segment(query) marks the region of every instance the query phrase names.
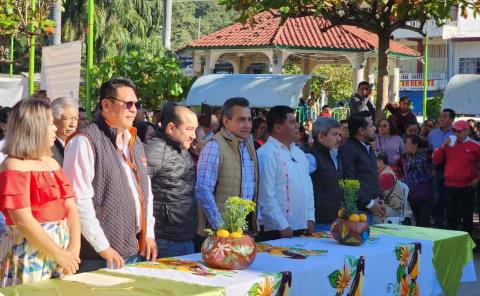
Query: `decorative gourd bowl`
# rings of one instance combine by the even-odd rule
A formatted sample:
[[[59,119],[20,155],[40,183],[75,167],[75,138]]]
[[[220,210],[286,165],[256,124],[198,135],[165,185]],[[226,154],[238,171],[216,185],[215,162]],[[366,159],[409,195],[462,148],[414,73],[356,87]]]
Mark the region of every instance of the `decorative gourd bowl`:
[[[208,267],[220,269],[235,270],[245,269],[252,264],[256,256],[256,246],[254,241],[249,235],[243,235],[239,238],[225,237],[220,237],[215,234],[207,237],[202,245],[201,252],[203,260]]]
[[[370,228],[367,222],[355,222],[340,218],[338,218],[331,224],[331,232],[334,239],[338,242],[342,244],[356,246],[360,245],[367,241],[369,237],[370,233]]]

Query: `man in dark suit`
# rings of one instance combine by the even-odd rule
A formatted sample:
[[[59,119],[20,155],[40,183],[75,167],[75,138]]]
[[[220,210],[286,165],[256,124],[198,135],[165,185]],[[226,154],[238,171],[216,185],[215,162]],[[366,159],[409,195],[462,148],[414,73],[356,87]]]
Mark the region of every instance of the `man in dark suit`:
[[[343,198],[343,192],[339,185],[338,181],[343,178],[343,170],[340,158],[338,154],[338,147],[341,140],[340,133],[340,124],[336,119],[328,117],[319,117],[313,124],[313,137],[314,143],[307,154],[310,164],[310,169],[314,192],[315,202],[315,210],[316,230],[319,231],[329,229],[329,225],[337,218],[337,213],[341,206],[341,202]]]
[[[59,164],[63,167],[64,152],[65,142],[68,137],[77,130],[78,120],[78,110],[79,110],[77,102],[73,98],[61,97],[54,100],[51,104],[51,106],[54,123],[57,128],[56,135],[56,139],[52,148],[53,159],[56,159]]]

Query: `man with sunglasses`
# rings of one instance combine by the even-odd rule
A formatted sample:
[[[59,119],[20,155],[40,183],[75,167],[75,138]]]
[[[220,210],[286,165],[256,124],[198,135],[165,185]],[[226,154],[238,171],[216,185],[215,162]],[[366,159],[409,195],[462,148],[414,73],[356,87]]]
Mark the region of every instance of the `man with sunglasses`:
[[[66,144],[64,164],[64,172],[70,180],[76,194],[82,230],[82,246],[80,254],[81,260],[80,272],[90,271],[102,268],[121,268],[124,264],[133,263],[139,260],[139,254],[149,260],[155,260],[157,253],[154,232],[155,220],[153,216],[151,185],[147,170],[147,163],[143,146],[132,126],[137,111],[135,105],[137,101],[134,84],[128,79],[116,78],[102,84],[100,91],[99,115],[92,124],[70,136]]]
[[[480,161],[480,145],[469,138],[470,128],[467,122],[463,120],[458,120],[453,124],[452,129],[454,135],[447,138],[441,146],[434,151],[432,158],[432,163],[436,165],[445,164],[445,189],[447,221],[447,227],[454,230],[457,229],[459,220],[458,213],[462,212],[463,230],[471,234],[473,229],[473,221],[474,193],[480,182],[480,177],[478,173],[478,165]]]

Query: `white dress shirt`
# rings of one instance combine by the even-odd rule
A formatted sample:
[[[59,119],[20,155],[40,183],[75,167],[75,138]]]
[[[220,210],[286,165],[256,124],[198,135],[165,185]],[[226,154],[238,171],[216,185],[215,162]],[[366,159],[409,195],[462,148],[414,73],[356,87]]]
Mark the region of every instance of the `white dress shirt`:
[[[262,219],[262,223],[265,231],[278,230],[283,230],[289,227],[293,230],[306,229],[308,226],[308,221],[315,221],[315,213],[313,187],[309,173],[309,165],[305,154],[293,144],[289,148],[270,135],[265,144],[257,150],[259,165],[260,183],[258,201]]]
[[[74,137],[70,140],[65,148],[65,154],[63,168],[65,174],[70,181],[76,196],[80,219],[82,233],[85,238],[92,246],[97,253],[106,250],[110,245],[104,233],[96,216],[93,204],[94,189],[92,184],[95,174],[95,156],[90,142],[84,135],[79,135]],[[136,182],[134,174],[132,170],[128,165],[126,161],[122,159],[122,165],[127,177],[128,183],[134,198],[137,222],[137,229],[141,229],[141,204],[138,192],[136,189]],[[153,216],[153,196],[151,188],[150,178],[148,179],[147,210],[146,214],[147,220],[147,225],[146,236],[150,238],[154,238],[154,231],[155,219]],[[118,136],[117,141],[117,147],[129,158],[128,144],[122,144],[130,142],[131,134],[126,130],[124,134],[123,142]]]

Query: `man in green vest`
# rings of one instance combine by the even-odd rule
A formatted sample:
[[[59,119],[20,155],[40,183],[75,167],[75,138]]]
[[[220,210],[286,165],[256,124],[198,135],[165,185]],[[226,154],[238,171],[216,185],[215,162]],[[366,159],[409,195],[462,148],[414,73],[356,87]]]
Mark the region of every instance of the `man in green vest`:
[[[200,155],[197,168],[196,197],[199,203],[199,219],[198,234],[205,236],[204,229],[208,227],[214,230],[221,228],[223,224],[222,215],[227,198],[231,196],[237,196],[257,202],[258,182],[258,163],[251,135],[252,123],[252,118],[248,100],[244,98],[231,98],[226,101],[223,106],[221,120],[222,128],[204,147]],[[254,234],[258,233],[257,212],[248,216],[249,233]]]

